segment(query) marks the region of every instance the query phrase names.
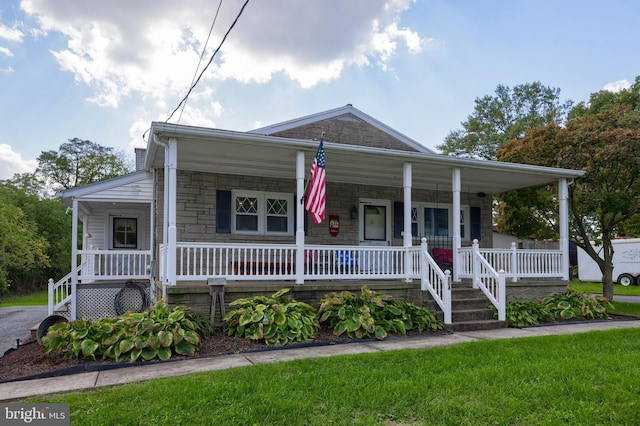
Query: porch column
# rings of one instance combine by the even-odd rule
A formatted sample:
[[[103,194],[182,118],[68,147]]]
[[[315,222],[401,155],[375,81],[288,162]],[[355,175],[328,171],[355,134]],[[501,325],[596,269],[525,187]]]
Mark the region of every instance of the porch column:
[[[403,166],[403,177],[404,199],[404,208],[403,215],[404,213],[403,238],[403,244],[406,249],[410,248],[412,245],[411,220],[411,203],[412,199],[411,195],[412,183],[412,164],[407,162]],[[412,257],[410,256],[408,251],[405,251],[405,259],[404,266],[405,272],[405,282],[411,281],[409,275],[412,271]]]
[[[79,207],[77,198],[73,198],[72,205],[72,245],[71,268],[71,292],[72,296],[71,301],[71,320],[75,320],[77,313],[77,299],[78,269],[78,250],[77,245],[78,223],[78,211]]]
[[[176,278],[177,251],[176,246],[177,241],[176,220],[176,199],[177,177],[177,139],[171,138],[168,143],[168,146],[165,152],[165,159],[168,172],[168,176],[165,198],[168,202],[168,212],[165,212],[168,218],[168,237],[166,243],[166,251],[167,285],[173,286],[177,285]]]
[[[304,203],[303,199],[304,195],[305,157],[304,152],[298,150],[296,160],[296,181],[297,201],[298,205],[296,207],[296,228],[295,232],[296,238],[296,284],[304,284],[304,209]]]
[[[569,242],[568,219],[568,183],[566,178],[561,178],[558,182],[559,214],[559,241],[560,249],[562,252],[561,262],[562,274],[562,280],[569,281]]]
[[[459,168],[454,168],[452,171],[452,216],[453,214],[452,221],[453,231],[452,235],[453,239],[452,241],[454,257],[453,268],[453,282],[459,282],[459,268],[457,252],[461,247],[460,223],[461,200],[461,172]]]

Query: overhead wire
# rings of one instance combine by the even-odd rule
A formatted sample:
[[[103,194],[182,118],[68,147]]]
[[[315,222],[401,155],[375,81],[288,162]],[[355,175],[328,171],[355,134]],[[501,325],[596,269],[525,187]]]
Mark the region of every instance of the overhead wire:
[[[235,26],[243,12],[245,8],[249,2],[249,0],[246,0],[238,14],[225,34],[222,39],[220,43],[212,55],[207,64],[202,70],[195,81],[192,84],[187,93],[177,106],[165,121],[168,122],[187,100],[189,96],[201,79],[203,75],[211,64],[216,55],[220,50],[227,38],[231,31]]]

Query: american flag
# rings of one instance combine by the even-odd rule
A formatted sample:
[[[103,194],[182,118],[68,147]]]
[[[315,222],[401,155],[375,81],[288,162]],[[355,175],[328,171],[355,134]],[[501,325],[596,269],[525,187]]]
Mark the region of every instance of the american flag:
[[[321,223],[325,217],[326,182],[325,169],[325,155],[324,150],[323,141],[321,138],[317,153],[310,171],[310,183],[306,199],[305,208],[307,210],[311,213],[314,221],[317,224]]]

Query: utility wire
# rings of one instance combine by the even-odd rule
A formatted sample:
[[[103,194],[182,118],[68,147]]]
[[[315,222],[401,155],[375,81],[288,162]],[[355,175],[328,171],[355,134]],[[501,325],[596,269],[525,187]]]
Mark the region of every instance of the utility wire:
[[[206,48],[207,50],[209,40],[210,40],[213,29],[217,20],[217,17],[219,13],[223,0],[220,0],[219,4],[212,22],[207,38],[203,47],[202,52],[199,58],[198,64],[194,72],[191,85],[193,86],[195,80],[199,69],[205,54]],[[179,124],[183,113],[186,106],[186,97],[181,109],[180,114],[176,123]]]
[[[227,37],[236,24],[238,20],[242,14],[249,1],[250,0],[246,0],[230,27],[225,34],[223,38],[218,46],[212,55],[209,61],[198,76],[197,80],[193,83],[185,96],[174,110],[170,115],[164,122],[168,122],[176,112],[186,101],[190,94],[199,82],[202,76],[211,64],[216,55],[219,51],[224,43]]]

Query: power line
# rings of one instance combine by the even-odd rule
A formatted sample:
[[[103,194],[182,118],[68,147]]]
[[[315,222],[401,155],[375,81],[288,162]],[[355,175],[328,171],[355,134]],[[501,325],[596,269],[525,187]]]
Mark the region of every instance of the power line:
[[[191,85],[193,86],[195,80],[206,50],[217,19],[223,0],[220,0],[219,4],[212,22],[207,38],[203,47],[202,52],[199,58],[198,64],[194,72]],[[180,116],[178,117],[177,124],[179,124],[183,113],[186,106],[186,101],[182,106],[182,108],[180,112]]]
[[[216,55],[219,51],[224,43],[227,37],[236,24],[238,20],[242,14],[245,8],[249,2],[249,0],[246,0],[230,27],[225,34],[223,38],[211,57],[207,64],[198,76],[197,80],[193,83],[185,96],[174,110],[170,115],[164,122],[168,122],[176,112],[186,101],[190,94],[199,82],[202,76],[211,64]]]

